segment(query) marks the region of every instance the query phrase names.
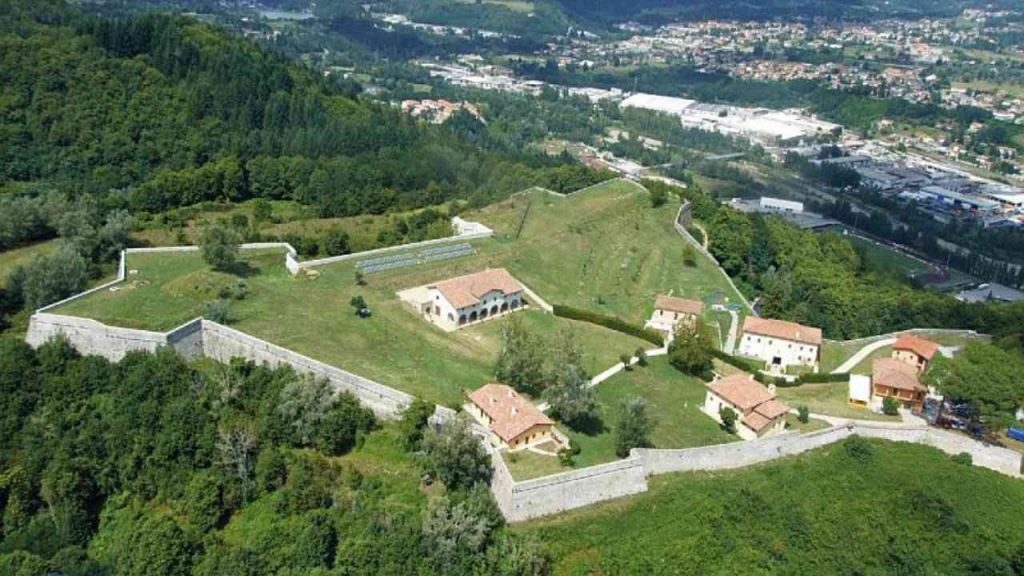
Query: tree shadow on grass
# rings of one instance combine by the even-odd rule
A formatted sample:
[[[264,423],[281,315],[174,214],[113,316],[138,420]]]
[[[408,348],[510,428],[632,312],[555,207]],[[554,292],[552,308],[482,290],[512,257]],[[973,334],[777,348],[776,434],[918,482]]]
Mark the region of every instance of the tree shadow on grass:
[[[571,425],[565,422],[565,425],[575,432],[588,436],[596,436],[609,431],[600,416],[596,415],[592,415],[574,420]]]
[[[227,267],[222,268],[218,268],[218,271],[233,275],[242,278],[250,278],[262,274],[262,269],[252,266],[248,261],[240,260]]]

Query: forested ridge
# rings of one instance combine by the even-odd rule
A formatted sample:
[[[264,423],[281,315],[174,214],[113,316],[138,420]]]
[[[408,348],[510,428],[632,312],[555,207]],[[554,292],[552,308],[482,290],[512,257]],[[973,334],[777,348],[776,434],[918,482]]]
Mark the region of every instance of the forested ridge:
[[[15,191],[45,185],[70,192],[104,195],[110,203],[136,210],[156,211],[209,199],[241,199],[252,196],[291,198],[320,206],[324,215],[347,215],[426,205],[478,192],[499,195],[532,184],[539,171],[556,163],[544,157],[493,153],[481,150],[439,127],[419,126],[391,108],[357,99],[349,91],[349,83],[322,77],[281,57],[186,17],[154,15],[115,20],[85,16],[56,2],[41,3],[11,0],[0,21],[0,181]],[[423,194],[433,182],[432,195]]]

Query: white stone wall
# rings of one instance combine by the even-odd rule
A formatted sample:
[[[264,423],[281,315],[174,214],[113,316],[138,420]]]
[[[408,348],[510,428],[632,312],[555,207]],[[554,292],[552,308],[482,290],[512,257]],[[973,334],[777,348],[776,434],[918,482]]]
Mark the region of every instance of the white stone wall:
[[[762,359],[765,363],[771,363],[775,357],[780,357],[783,368],[790,366],[817,366],[819,350],[818,346],[744,332],[740,344],[740,354],[746,356]]]
[[[508,483],[511,477],[500,476],[497,467],[494,474],[499,484],[496,495],[507,520],[516,522],[554,514],[586,506],[603,501],[647,491],[646,473],[641,458],[632,457],[623,460],[526,481]]]
[[[53,338],[64,337],[76,350],[85,355],[98,355],[113,361],[120,361],[129,351],[145,351],[152,352],[168,344],[167,335],[162,333],[114,327],[90,319],[45,313],[36,313],[30,319],[26,342],[34,347],[38,347]]]
[[[239,357],[273,367],[287,364],[299,372],[309,372],[327,379],[338,388],[351,392],[365,405],[382,417],[397,417],[413,400],[412,396],[294,352],[241,332],[216,323],[203,320],[203,348],[205,356],[223,362]]]

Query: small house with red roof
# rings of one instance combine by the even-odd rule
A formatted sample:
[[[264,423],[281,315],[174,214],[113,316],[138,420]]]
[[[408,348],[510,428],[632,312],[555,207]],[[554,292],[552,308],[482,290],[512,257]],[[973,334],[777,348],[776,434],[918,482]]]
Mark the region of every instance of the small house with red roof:
[[[552,420],[521,395],[509,386],[492,383],[484,386],[477,390],[467,394],[469,402],[463,408],[481,424],[491,431],[491,444],[512,451],[547,442],[560,443],[558,436],[554,433]]]
[[[724,408],[729,408],[737,414],[736,431],[741,438],[748,440],[779,433],[785,431],[785,416],[790,410],[789,406],[775,399],[775,393],[758,382],[749,374],[742,373],[719,379],[707,385],[706,397],[702,409],[706,414],[721,423],[721,413]]]
[[[881,358],[874,361],[872,369],[872,387],[874,395],[881,398],[892,398],[898,401],[903,407],[918,411],[922,410],[928,391],[927,387],[919,381],[917,367],[899,359],[894,358]]]
[[[703,303],[698,300],[693,300],[665,295],[657,295],[651,318],[647,321],[646,326],[657,330],[671,337],[679,328],[693,329],[702,313],[704,308]]]
[[[896,341],[893,345],[892,358],[899,360],[915,367],[919,373],[925,371],[933,357],[939,352],[940,346],[936,343],[909,333],[903,333],[898,336]]]

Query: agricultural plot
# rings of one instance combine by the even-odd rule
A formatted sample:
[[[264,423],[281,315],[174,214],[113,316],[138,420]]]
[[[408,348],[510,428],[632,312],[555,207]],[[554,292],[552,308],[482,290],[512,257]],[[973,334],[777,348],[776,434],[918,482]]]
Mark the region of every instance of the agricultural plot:
[[[655,294],[664,291],[690,297],[732,292],[712,264],[701,262],[697,268],[685,268],[681,256],[683,243],[671,227],[674,207],[652,208],[639,187],[617,181],[565,199],[534,191],[464,217],[481,221],[496,230],[496,238],[473,242],[456,257],[427,261],[418,250],[407,252],[418,264],[366,274],[364,287],[356,283],[356,262],[351,261],[319,267],[315,276],[289,276],[282,251],[244,252],[245,271],[238,275],[210,271],[197,253],[132,254],[128,260],[129,278],[114,291],[104,291],[63,306],[54,312],[93,318],[111,325],[165,331],[204,313],[208,302],[223,297],[231,298],[231,326],[253,335],[437,403],[462,404],[464,389],[474,389],[491,380],[500,342],[500,321],[487,322],[448,334],[432,326],[396,297],[397,291],[500,265],[550,302],[568,304],[615,314],[639,324],[648,313]],[[530,329],[548,336],[567,328],[575,331],[585,354],[586,369],[595,374],[615,363],[620,355],[650,344],[610,330],[529,310],[521,314]],[[370,319],[356,318],[349,300],[362,295],[374,314]],[[518,240],[512,237],[528,198],[535,202]]]

